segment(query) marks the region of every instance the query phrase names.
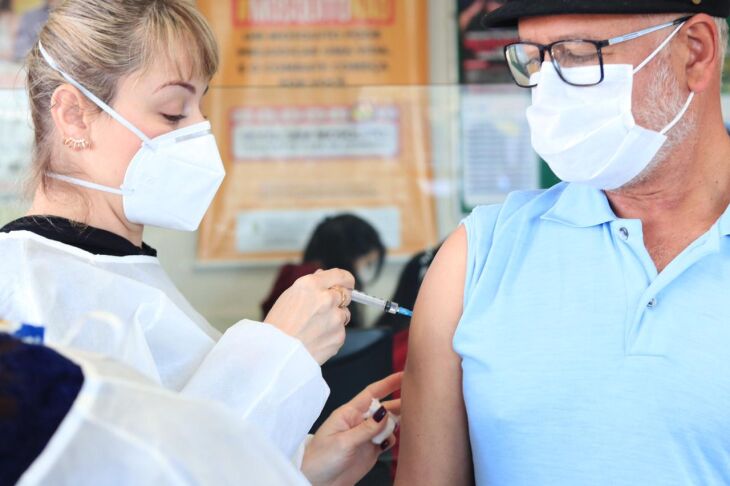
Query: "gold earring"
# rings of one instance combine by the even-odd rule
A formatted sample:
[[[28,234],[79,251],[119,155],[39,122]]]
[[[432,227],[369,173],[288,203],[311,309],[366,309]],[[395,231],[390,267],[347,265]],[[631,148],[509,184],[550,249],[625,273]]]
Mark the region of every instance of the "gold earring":
[[[89,148],[90,144],[87,140],[83,138],[79,139],[76,139],[72,137],[67,137],[63,142],[64,145],[74,150],[84,150]]]

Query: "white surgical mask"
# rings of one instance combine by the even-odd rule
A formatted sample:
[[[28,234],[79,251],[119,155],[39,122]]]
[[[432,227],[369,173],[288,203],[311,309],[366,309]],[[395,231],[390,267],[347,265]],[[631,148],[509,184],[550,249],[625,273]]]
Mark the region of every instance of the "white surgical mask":
[[[47,174],[53,178],[84,187],[122,196],[124,212],[127,219],[133,223],[177,230],[192,231],[196,230],[222,182],[225,172],[219,151],[208,121],[203,122],[169,132],[161,136],[151,139],[109,106],[62,70],[39,43],[39,49],[47,63],[99,107],[141,139],[141,147],[131,160],[120,188],[109,187],[80,179],[58,174]]]
[[[361,268],[357,270],[358,279],[361,284],[366,286],[372,284],[375,280],[377,276],[378,270],[378,263],[368,263]]]
[[[598,85],[587,87],[573,86],[563,82],[551,62],[544,62],[540,71],[536,75],[537,86],[532,90],[533,98],[532,105],[526,110],[531,132],[533,149],[545,160],[556,175],[564,181],[587,184],[599,189],[609,190],[621,187],[636,177],[648,166],[667,139],[666,133],[678,123],[690,106],[695,93],[690,93],[686,103],[672,122],[659,132],[647,129],[637,125],[632,114],[632,93],[634,76],[663,49],[680,29],[680,24],[667,39],[635,69],[631,65],[617,64],[604,64],[604,80]],[[570,80],[580,80],[583,75],[589,80],[596,76],[589,73],[589,67],[563,68],[570,71]]]

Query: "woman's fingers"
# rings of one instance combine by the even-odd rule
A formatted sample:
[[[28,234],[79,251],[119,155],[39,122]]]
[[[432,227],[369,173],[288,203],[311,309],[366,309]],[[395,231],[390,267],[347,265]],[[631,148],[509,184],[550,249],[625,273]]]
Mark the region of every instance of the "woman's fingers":
[[[386,452],[394,447],[397,442],[397,437],[393,434],[391,434],[388,438],[379,445],[380,453],[382,453]]]
[[[332,306],[335,307],[344,308],[350,305],[351,301],[351,293],[352,291],[341,286],[335,286],[328,289],[328,291],[332,298]]]
[[[391,375],[381,380],[370,385],[351,400],[350,404],[363,413],[367,412],[373,399],[379,400],[388,396],[396,391],[400,390],[403,372],[399,372]]]
[[[397,400],[392,400],[381,403],[391,414],[398,416],[401,414],[401,399],[395,399]]]
[[[329,289],[333,287],[339,286],[345,289],[352,289],[355,285],[355,280],[353,275],[345,270],[337,269],[331,269],[313,275],[317,282],[318,286],[322,289]]]

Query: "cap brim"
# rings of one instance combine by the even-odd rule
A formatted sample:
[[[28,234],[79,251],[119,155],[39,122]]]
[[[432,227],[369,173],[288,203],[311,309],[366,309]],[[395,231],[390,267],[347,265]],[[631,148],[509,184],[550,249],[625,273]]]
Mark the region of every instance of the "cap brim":
[[[495,10],[485,15],[482,20],[482,25],[487,28],[496,27],[516,27],[519,18],[550,15],[587,14],[631,14],[674,13],[678,14],[695,13],[705,13],[718,17],[727,17],[730,13],[727,2],[707,2],[714,4],[687,5],[686,0],[673,0],[658,2],[654,0],[623,0],[605,1],[566,0],[554,1],[512,0]]]

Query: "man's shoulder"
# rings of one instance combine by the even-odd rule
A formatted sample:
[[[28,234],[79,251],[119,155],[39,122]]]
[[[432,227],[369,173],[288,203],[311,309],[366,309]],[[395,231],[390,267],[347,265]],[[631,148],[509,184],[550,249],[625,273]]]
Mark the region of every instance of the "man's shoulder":
[[[554,206],[561,196],[568,185],[567,183],[560,183],[548,189],[516,191],[509,194],[501,204],[485,205],[476,207],[466,221],[480,224],[499,225],[517,221],[536,220]]]

